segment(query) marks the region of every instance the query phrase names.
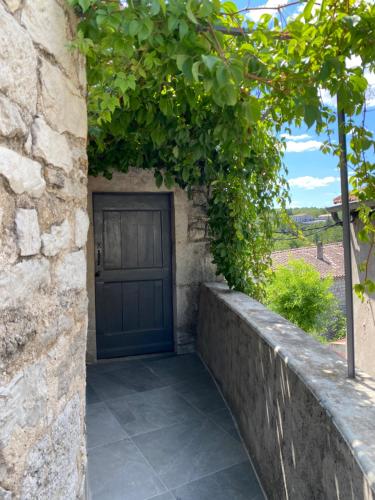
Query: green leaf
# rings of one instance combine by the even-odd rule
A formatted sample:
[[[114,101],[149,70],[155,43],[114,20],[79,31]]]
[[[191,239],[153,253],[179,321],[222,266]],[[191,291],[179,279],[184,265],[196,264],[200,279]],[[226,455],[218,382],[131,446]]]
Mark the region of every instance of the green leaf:
[[[180,54],[176,56],[176,63],[178,68],[181,72],[183,71],[183,67],[185,63],[190,57],[190,56],[182,54]]]
[[[303,11],[303,17],[304,17],[306,21],[309,21],[311,19],[312,15],[312,10],[315,4],[316,0],[309,0],[306,5]]]
[[[160,11],[161,7],[160,2],[159,0],[152,0],[151,5],[151,7],[150,12],[152,16],[157,15]]]
[[[363,284],[357,283],[359,284],[355,284],[354,287],[353,287],[356,294],[363,303],[364,299],[364,296],[365,288]]]
[[[192,1],[190,0],[188,0],[186,6],[186,12],[188,17],[194,24],[198,24],[198,22],[195,16],[192,11],[191,7]]]
[[[155,171],[154,174],[155,182],[157,187],[160,188],[163,182],[163,178],[160,172],[161,171]]]
[[[129,32],[130,36],[134,36],[137,34],[140,27],[140,23],[136,20],[132,20],[129,24]]]
[[[261,109],[260,104],[258,99],[252,96],[250,96],[248,100],[243,103],[242,102],[242,107],[244,115],[246,119],[249,123],[254,123],[261,119]]]
[[[224,102],[230,106],[234,106],[236,104],[237,100],[237,94],[236,89],[233,85],[229,85],[223,88],[223,96]]]
[[[368,293],[371,294],[375,293],[375,282],[369,279],[366,279],[363,284]]]
[[[215,56],[207,55],[203,55],[201,56],[203,62],[210,72],[212,72],[217,63],[221,62],[221,59]]]
[[[147,19],[143,20],[140,26],[137,34],[138,36],[139,42],[143,42],[142,41],[147,39],[151,34],[153,29],[153,24],[151,20],[152,19]]]
[[[90,8],[92,1],[93,0],[78,0],[79,5],[84,13]]]
[[[172,15],[169,15],[167,19],[167,23],[168,29],[171,33],[172,32],[176,29],[179,24],[179,19],[176,17]]]
[[[183,39],[188,33],[189,29],[188,25],[185,20],[181,20],[179,24],[179,33],[180,39]]]
[[[194,63],[193,63],[191,71],[192,71],[192,75],[194,80],[197,81],[199,81],[199,68],[201,63],[202,62],[198,61]]]
[[[235,3],[230,1],[226,1],[221,4],[222,9],[226,12],[229,13],[234,13],[238,11],[238,7]]]
[[[159,0],[161,9],[164,15],[166,14],[166,4],[165,0]]]
[[[311,105],[308,105],[304,106],[304,119],[309,129],[320,117],[320,112],[318,107],[316,106]]]
[[[190,170],[188,166],[184,165],[182,171],[182,178],[184,182],[187,182],[189,180],[190,174]]]
[[[169,189],[171,189],[174,185],[174,181],[173,177],[170,172],[167,171],[164,176],[164,180],[165,186]]]
[[[216,73],[216,78],[219,85],[219,87],[223,87],[229,84],[230,84],[231,80],[230,74],[228,68],[223,64],[217,66]]]

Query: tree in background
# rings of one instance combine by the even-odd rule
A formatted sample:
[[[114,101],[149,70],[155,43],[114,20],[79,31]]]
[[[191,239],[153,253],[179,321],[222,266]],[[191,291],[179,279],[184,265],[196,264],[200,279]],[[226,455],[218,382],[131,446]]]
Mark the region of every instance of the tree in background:
[[[302,260],[290,260],[287,265],[278,267],[268,285],[267,290],[267,303],[270,308],[315,337],[320,341],[324,343],[329,339],[341,338],[345,327],[345,319],[338,308],[337,301],[330,289],[333,282],[333,277],[321,278],[319,273],[314,267]]]

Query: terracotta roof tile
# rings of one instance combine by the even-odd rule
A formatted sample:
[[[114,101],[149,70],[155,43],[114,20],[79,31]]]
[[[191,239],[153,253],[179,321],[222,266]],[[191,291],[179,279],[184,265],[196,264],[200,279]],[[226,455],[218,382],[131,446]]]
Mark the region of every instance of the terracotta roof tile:
[[[336,206],[336,204],[340,204],[342,203],[342,199],[341,195],[339,195],[333,199],[333,202]],[[350,193],[348,199],[349,197],[349,202],[353,202],[358,201],[358,197]]]
[[[316,246],[313,246],[297,248],[280,251],[276,251],[271,254],[274,268],[279,265],[286,265],[290,259],[302,259],[316,268],[320,272],[321,277],[325,277],[331,275],[336,279],[344,276],[344,261],[343,244],[341,243],[323,244],[323,260],[317,259],[317,250]]]

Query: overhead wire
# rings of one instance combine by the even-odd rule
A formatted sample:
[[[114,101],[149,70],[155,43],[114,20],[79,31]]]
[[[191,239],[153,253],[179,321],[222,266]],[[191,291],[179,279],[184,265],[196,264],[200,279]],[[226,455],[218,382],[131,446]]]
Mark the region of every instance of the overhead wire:
[[[307,234],[307,236],[309,236],[314,235],[320,232],[328,230],[330,228],[335,227],[341,225],[341,222],[337,222],[337,223],[330,225],[323,226],[318,228],[308,228],[304,231],[302,228],[301,232],[312,231]],[[273,238],[273,241],[287,241],[297,239],[301,239],[301,236],[297,234],[290,232],[275,231],[275,233],[280,234],[292,234],[293,236],[289,238]]]

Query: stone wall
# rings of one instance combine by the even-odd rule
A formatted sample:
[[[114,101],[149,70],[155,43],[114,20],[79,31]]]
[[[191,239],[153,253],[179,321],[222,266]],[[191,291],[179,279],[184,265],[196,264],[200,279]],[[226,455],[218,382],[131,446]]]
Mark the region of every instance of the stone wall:
[[[87,314],[85,245],[87,228],[87,187],[85,73],[84,62],[80,56],[68,50],[67,45],[74,35],[76,19],[63,0],[0,0],[0,306],[0,499],[71,499],[84,497],[85,445],[84,435],[85,389],[85,357]]]
[[[355,358],[357,367],[375,377],[375,292],[370,295],[366,294],[363,303],[354,292],[353,296],[354,322]],[[365,273],[360,271],[360,264],[368,260],[368,278],[375,281],[375,248],[370,252],[369,245],[359,241],[357,236],[362,227],[361,222],[356,218],[353,224],[351,224],[352,248],[352,266],[353,284],[363,282]]]
[[[216,379],[235,417],[241,433],[269,499],[282,500],[328,499],[333,500],[375,500],[375,379],[360,373],[354,381],[347,379],[345,362],[327,348],[284,319],[244,294],[229,291],[224,285],[211,284],[202,286],[199,315],[198,340],[199,352]]]
[[[196,330],[200,284],[205,281],[213,281],[217,279],[209,250],[207,218],[206,212],[207,204],[207,191],[203,188],[194,190],[190,201],[186,192],[179,188],[168,190],[163,186],[157,189],[153,173],[147,170],[131,169],[127,174],[115,173],[110,181],[102,177],[89,177],[88,190],[89,188],[88,205],[90,219],[92,222],[92,192],[122,192],[145,193],[170,192],[172,197],[172,248],[173,261],[174,327],[176,352],[181,353],[191,351],[194,347]],[[91,222],[89,231],[88,244],[88,284],[89,306],[88,351],[88,361],[96,361],[95,297],[94,260],[94,247],[93,226]]]

